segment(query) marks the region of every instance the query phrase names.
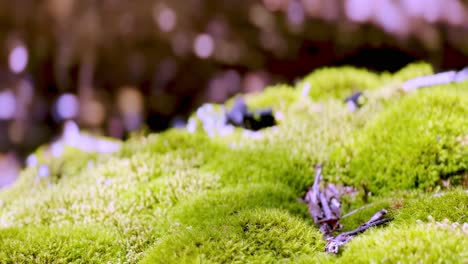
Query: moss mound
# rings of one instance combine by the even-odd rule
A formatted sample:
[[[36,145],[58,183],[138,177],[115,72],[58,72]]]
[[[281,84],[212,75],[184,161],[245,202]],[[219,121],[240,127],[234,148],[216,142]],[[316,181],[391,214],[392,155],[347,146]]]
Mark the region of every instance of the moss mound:
[[[225,134],[207,133],[207,129],[222,125],[222,106],[208,106],[192,117],[195,129],[173,129],[161,134],[137,135],[123,144],[119,152],[112,154],[92,154],[69,148],[58,158],[40,156],[38,164],[24,170],[16,185],[0,191],[0,262],[66,263],[70,262],[89,263],[127,263],[260,262],[328,263],[343,262],[412,262],[419,259],[425,262],[466,262],[468,237],[463,229],[441,229],[427,218],[461,223],[468,221],[468,195],[461,186],[467,186],[468,83],[427,88],[408,94],[400,93],[401,82],[409,78],[430,74],[432,70],[426,63],[411,64],[396,74],[377,74],[349,67],[323,69],[313,72],[295,87],[283,86],[269,87],[263,93],[245,96],[249,108],[273,107],[279,125],[255,133],[236,128]],[[360,192],[354,197],[344,198],[343,213],[359,209],[342,220],[347,230],[354,229],[383,207],[387,208],[395,219],[388,227],[367,232],[345,246],[341,255],[333,256],[323,253],[325,242],[308,213],[306,206],[297,201],[313,181],[313,168],[316,163],[323,163],[325,180],[357,187]],[[363,107],[353,112],[348,110],[342,99],[354,90],[364,90],[367,101]],[[38,177],[41,166],[48,169],[48,175]]]
[[[466,134],[468,126],[468,120],[465,116],[468,112],[468,91],[465,84],[433,88],[417,92],[409,95],[382,112],[378,117],[371,121],[344,147],[337,149],[332,158],[332,162],[339,163],[330,174],[335,174],[337,178],[356,186],[361,186],[374,193],[382,193],[395,190],[420,188],[425,190],[434,187],[438,181],[445,180],[460,183],[464,175],[468,170],[468,148],[460,142],[459,138]]]
[[[309,91],[308,95],[314,100],[317,100],[327,98],[343,98],[353,91],[372,89],[374,89],[381,85],[381,79],[379,75],[368,71],[364,69],[359,69],[352,67],[346,66],[344,67],[334,67],[318,69],[305,77],[302,83],[302,86],[308,87]]]
[[[122,257],[122,250],[121,239],[117,233],[107,229],[103,229],[103,226],[95,227],[89,226],[83,227],[71,226],[52,227],[44,226],[6,228],[0,230],[0,245],[2,249],[0,253],[0,258],[2,262],[11,263],[99,263],[107,261],[113,261],[118,262]]]
[[[269,210],[258,210],[237,212],[219,222],[204,228],[196,227],[177,231],[173,234],[162,239],[161,243],[148,252],[142,262],[145,263],[192,262],[196,261],[217,263],[224,262],[234,263],[259,262],[293,261],[303,255],[312,255],[323,248],[324,244],[318,231],[305,223],[300,219],[293,217],[285,211],[275,209]]]
[[[368,263],[372,262],[387,263],[396,263],[400,262],[409,263],[465,263],[468,259],[468,239],[466,234],[458,230],[449,230],[425,224],[415,224],[404,226],[392,227],[382,230],[371,232],[355,239],[349,244],[348,248],[340,258],[340,262],[345,263]]]

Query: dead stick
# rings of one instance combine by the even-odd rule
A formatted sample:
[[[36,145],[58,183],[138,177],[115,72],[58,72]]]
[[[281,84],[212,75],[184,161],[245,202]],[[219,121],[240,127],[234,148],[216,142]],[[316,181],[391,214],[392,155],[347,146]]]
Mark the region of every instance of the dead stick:
[[[376,226],[381,225],[390,221],[394,219],[391,218],[383,218],[385,219],[381,219],[371,222],[372,223],[367,223],[362,225],[356,229],[348,232],[345,232],[339,235],[340,236],[356,236],[356,235],[364,232],[368,229]]]
[[[329,238],[328,243],[325,249],[326,252],[337,254],[339,250],[339,248],[345,244],[354,237],[359,234],[364,232],[369,228],[384,224],[394,219],[391,218],[382,218],[387,214],[387,210],[382,209],[371,217],[370,220],[354,230],[347,232],[342,233],[334,238]]]
[[[317,168],[317,170],[315,174],[313,187],[312,188],[312,193],[315,194],[314,196],[310,198],[314,199],[311,201],[316,204],[318,204],[318,196],[320,192],[319,186],[321,181],[321,170],[322,170],[320,165],[318,165]]]
[[[316,168],[316,171],[314,179],[314,183],[312,187],[306,194],[304,201],[308,204],[309,208],[309,212],[313,218],[315,223],[318,223],[319,221],[322,217],[322,213],[323,213],[320,207],[319,199],[320,193],[321,171],[321,167],[319,164]]]
[[[319,196],[323,211],[325,215],[325,219],[329,219],[334,218],[332,215],[331,210],[328,204],[328,202],[326,198],[324,193],[322,191]]]

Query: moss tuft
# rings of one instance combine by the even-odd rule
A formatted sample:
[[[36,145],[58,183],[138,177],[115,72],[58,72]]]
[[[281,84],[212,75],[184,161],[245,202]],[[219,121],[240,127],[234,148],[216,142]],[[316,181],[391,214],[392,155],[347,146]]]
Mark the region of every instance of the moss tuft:
[[[384,229],[374,230],[352,240],[346,247],[343,254],[339,260],[340,263],[444,263],[466,263],[468,260],[468,236],[460,232],[450,230],[446,230],[435,227],[430,227],[424,224],[415,224],[411,225],[397,226],[388,227]]]
[[[409,199],[402,204],[402,208],[399,210],[395,210],[394,214],[397,222],[402,222],[413,223],[418,220],[425,221],[430,216],[434,218],[434,220],[439,221],[446,219],[457,222],[462,223],[468,222],[468,193],[462,190],[455,190],[445,193],[441,193],[436,195],[430,194],[426,194],[414,199]]]
[[[337,67],[323,68],[316,70],[304,78],[303,82],[301,82],[299,87],[309,86],[309,96],[314,100],[333,98],[342,99],[344,98],[354,91],[360,91],[370,89],[374,89],[381,85],[381,81],[379,75],[364,69],[358,69],[353,67],[346,66],[342,67]]]
[[[256,94],[247,95],[246,98],[247,105],[252,109],[261,108],[272,108],[275,110],[285,110],[299,99],[300,97],[299,91],[290,86],[286,85],[277,85],[275,86],[269,87],[260,93]]]
[[[0,229],[0,258],[1,262],[7,261],[9,263],[100,263],[108,261],[116,262],[124,260],[124,253],[122,245],[119,243],[120,237],[115,232],[101,226],[97,227],[88,226],[84,227],[70,226],[52,227],[39,226],[23,228],[18,227],[12,228]]]
[[[468,112],[468,94],[465,88],[455,86],[437,87],[413,93],[387,109],[371,122],[344,147],[337,149],[332,156],[332,162],[328,172],[336,177],[336,179],[357,186],[361,186],[365,189],[375,194],[401,189],[408,189],[417,188],[425,190],[431,189],[441,180],[460,181],[463,173],[468,170],[468,149],[456,139],[465,134],[468,123],[466,116]]]
[[[165,238],[146,255],[142,263],[208,262],[219,263],[227,262],[232,263],[292,261],[304,255],[312,255],[324,246],[320,233],[315,229],[305,224],[300,220],[281,210],[273,209],[259,209],[255,210],[242,211],[226,218],[217,224],[210,225],[204,228],[190,227],[176,231],[173,235]]]
[[[423,62],[414,62],[416,63],[411,63],[406,66],[391,76],[391,79],[395,81],[405,81],[414,78],[422,76],[430,75],[434,73],[431,65],[427,63]]]

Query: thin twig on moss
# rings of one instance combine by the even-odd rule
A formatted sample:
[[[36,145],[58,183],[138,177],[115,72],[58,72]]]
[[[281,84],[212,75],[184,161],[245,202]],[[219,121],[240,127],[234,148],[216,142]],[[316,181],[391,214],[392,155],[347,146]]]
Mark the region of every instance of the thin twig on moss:
[[[326,236],[330,236],[332,232],[337,231],[340,227],[339,221],[341,212],[341,206],[339,198],[339,193],[335,187],[330,184],[326,186],[324,191],[320,191],[320,184],[322,180],[322,176],[321,173],[322,169],[319,164],[316,168],[316,172],[313,186],[309,190],[304,197],[304,201],[308,204],[309,212],[313,218],[315,223],[320,225],[320,229],[324,234]]]
[[[354,237],[372,227],[384,224],[392,220],[392,218],[383,218],[387,214],[387,210],[383,209],[375,214],[365,223],[354,230],[348,232],[344,232],[334,237],[332,233],[342,228],[340,221],[341,210],[340,193],[333,184],[327,184],[322,191],[320,187],[322,179],[322,168],[319,164],[316,168],[316,171],[313,185],[307,192],[303,200],[308,204],[309,212],[314,220],[315,223],[319,225],[320,229],[327,241],[325,251],[329,253],[337,254],[341,246],[345,244]]]
[[[371,217],[371,219],[359,227],[354,230],[348,232],[344,232],[335,237],[329,238],[326,245],[325,250],[326,252],[336,254],[339,252],[339,248],[345,244],[354,237],[364,232],[369,228],[384,224],[394,219],[391,218],[383,218],[387,214],[387,210],[382,209]]]

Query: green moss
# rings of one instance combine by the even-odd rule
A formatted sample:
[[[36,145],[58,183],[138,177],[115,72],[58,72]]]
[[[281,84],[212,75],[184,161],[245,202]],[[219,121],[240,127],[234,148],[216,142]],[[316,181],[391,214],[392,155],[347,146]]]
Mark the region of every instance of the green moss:
[[[401,203],[401,209],[395,211],[395,218],[397,222],[413,223],[417,220],[425,221],[430,215],[437,221],[441,221],[444,219],[448,219],[452,221],[461,223],[468,222],[468,193],[462,190],[455,190],[445,193],[441,193],[437,195],[431,194],[426,194],[416,198],[417,199],[409,199]]]
[[[288,260],[293,261],[303,255],[311,255],[324,246],[320,233],[315,229],[305,224],[300,220],[283,211],[275,209],[265,210],[257,210],[248,211],[244,210],[226,218],[217,224],[212,224],[204,228],[196,228],[186,227],[176,231],[173,235],[163,239],[161,243],[147,253],[142,263],[209,262],[218,263],[275,262]]]
[[[18,225],[32,226],[41,225],[53,227],[57,225],[70,224],[108,223],[122,233],[124,238],[121,242],[125,248],[126,259],[130,262],[135,262],[143,251],[155,241],[164,228],[163,224],[167,218],[167,211],[180,200],[219,186],[214,175],[198,171],[197,166],[205,162],[205,155],[212,155],[216,148],[204,135],[191,135],[175,130],[162,135],[134,139],[125,145],[121,152],[98,162],[92,167],[85,167],[71,177],[66,177],[54,184],[40,184],[30,177],[26,177],[11,188],[0,193],[0,225],[10,227]],[[66,156],[67,160],[58,159],[53,162],[73,163],[74,159]],[[156,228],[147,228],[157,223],[161,225]],[[205,143],[204,152],[197,150],[197,146],[202,148]],[[76,159],[77,164],[81,164],[81,159]]]
[[[252,148],[247,147],[231,150],[226,150],[213,157],[201,169],[220,175],[220,181],[226,185],[246,185],[256,183],[267,183],[269,182],[285,184],[296,190],[301,190],[306,184],[312,180],[307,177],[311,172],[310,163],[283,152],[281,148],[277,149],[273,147],[267,148]]]
[[[343,99],[348,96],[353,92],[360,91],[371,90],[393,83],[398,83],[413,78],[432,74],[433,70],[431,65],[423,62],[418,62],[409,64],[394,74],[385,73],[379,74],[371,72],[365,69],[361,69],[348,66],[321,68],[314,71],[303,79],[299,84],[297,88],[302,89],[309,86],[309,96],[314,100],[320,100],[330,98]]]
[[[352,67],[346,66],[344,67],[337,67],[323,68],[316,70],[304,78],[303,82],[300,83],[299,87],[310,86],[309,95],[313,100],[328,98],[335,98],[342,99],[349,95],[354,91],[359,91],[377,88],[381,83],[380,76],[365,69],[359,69]]]
[[[37,164],[24,170],[20,179],[17,185],[23,185],[28,183],[33,184],[33,182],[37,188],[39,185],[44,186],[50,184],[56,184],[60,181],[66,179],[67,180],[80,174],[82,170],[93,166],[98,162],[102,162],[109,157],[108,155],[82,151],[76,148],[64,146],[62,152],[58,158],[52,156],[49,149],[41,148],[41,150],[34,153],[37,158]],[[48,172],[47,175],[40,176],[39,171],[41,167],[47,168]]]
[[[171,129],[161,134],[153,134],[146,136],[140,136],[132,138],[125,144],[122,147],[121,151],[114,155],[124,159],[132,156],[137,152],[141,152],[153,154],[163,154],[180,150],[192,149],[195,150],[197,149],[209,151],[216,147],[205,133],[198,133],[190,134],[183,130],[179,129]]]
[[[238,213],[243,210],[248,210],[260,208],[281,208],[299,216],[306,216],[306,208],[297,202],[297,195],[287,185],[273,184],[254,184],[242,185],[235,187],[230,187],[204,194],[182,203],[179,207],[174,209],[173,216],[179,221],[188,225],[197,226],[207,226],[207,225],[223,223],[225,218]]]
[[[395,81],[405,81],[414,78],[422,76],[430,75],[434,73],[431,65],[427,63],[423,62],[417,62],[415,63],[411,63],[406,66],[392,75],[391,74],[391,79]]]
[[[259,94],[245,96],[251,109],[270,107],[282,116],[277,127],[264,129],[254,135],[239,129],[228,135],[207,135],[198,122],[198,129],[192,133],[179,129],[173,129],[157,135],[136,134],[113,155],[91,154],[68,148],[60,158],[50,158],[45,150],[40,153],[40,163],[51,167],[50,175],[37,180],[38,166],[23,170],[21,178],[15,185],[0,192],[0,262],[91,262],[136,263],[142,260],[147,263],[220,262],[262,262],[327,263],[358,261],[367,262],[385,260],[382,250],[376,243],[385,238],[382,248],[389,251],[395,242],[397,251],[388,258],[390,262],[413,262],[416,255],[427,261],[446,259],[456,262],[462,260],[444,254],[457,254],[467,245],[455,247],[452,237],[459,240],[466,238],[449,230],[430,229],[427,234],[420,234],[421,227],[415,224],[417,219],[425,220],[431,214],[436,220],[467,221],[467,194],[461,190],[447,191],[442,197],[435,197],[422,191],[441,191],[441,185],[466,185],[467,154],[466,139],[468,94],[464,83],[436,88],[429,88],[406,95],[400,92],[401,80],[430,73],[429,65],[420,63],[408,66],[396,74],[376,74],[348,67],[317,70],[295,88],[284,85],[272,87]],[[306,205],[298,203],[298,199],[313,182],[314,165],[318,163],[324,164],[324,180],[360,187],[360,192],[355,198],[344,199],[343,213],[371,204],[343,219],[345,230],[355,229],[381,208],[387,208],[395,221],[388,227],[367,232],[344,248],[343,256],[336,257],[323,253],[324,241],[308,214]],[[368,100],[364,106],[355,112],[350,112],[341,100],[355,89],[364,91]],[[430,239],[446,242],[450,249],[445,253],[429,243]],[[310,83],[310,96],[302,96],[304,83]],[[212,111],[219,114],[223,106],[214,105]],[[411,233],[408,242],[402,238],[407,229]],[[422,256],[424,248],[435,250]],[[408,243],[417,241],[415,248]],[[417,244],[419,234],[423,242]]]
[[[468,113],[468,94],[466,88],[453,86],[437,87],[413,93],[387,109],[374,120],[369,123],[349,144],[336,150],[332,157],[333,166],[329,166],[329,173],[335,176],[338,181],[343,181],[356,186],[361,186],[374,193],[384,193],[392,190],[418,188],[426,190],[433,187],[441,180],[449,179],[460,182],[462,173],[468,169],[468,149],[457,140],[461,135],[465,135],[468,124],[466,117]]]
[[[411,225],[397,226],[388,227],[384,229],[374,230],[352,240],[346,247],[343,254],[339,260],[342,263],[419,263],[466,263],[468,260],[468,236],[464,233],[451,230],[446,230],[432,226],[428,226],[424,224],[415,224]]]
[[[39,226],[23,228],[18,227],[12,228],[0,229],[0,259],[3,264],[5,260],[9,263],[100,263],[108,261],[117,262],[124,259],[123,247],[119,243],[120,238],[115,232],[101,226],[97,227],[88,226],[84,227],[70,226],[64,226],[51,228],[46,226]]]
[[[291,105],[297,101],[300,97],[299,91],[290,86],[286,85],[278,85],[270,87],[258,94],[246,95],[246,102],[250,109],[264,108],[272,108],[276,110],[285,110]]]

